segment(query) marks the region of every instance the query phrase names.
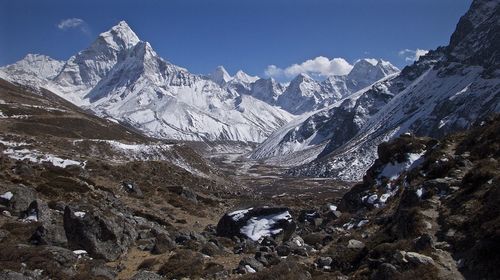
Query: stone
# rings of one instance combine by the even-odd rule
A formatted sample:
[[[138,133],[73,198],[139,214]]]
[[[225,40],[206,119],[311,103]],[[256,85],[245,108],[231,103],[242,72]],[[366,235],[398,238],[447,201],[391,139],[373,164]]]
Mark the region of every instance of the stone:
[[[142,191],[134,182],[130,181],[123,181],[122,184],[122,186],[125,191],[133,196],[140,198],[143,198],[144,196],[144,195]]]
[[[373,280],[379,280],[394,279],[398,279],[397,277],[399,274],[396,267],[393,265],[389,263],[382,263],[375,272],[372,277]]]
[[[319,257],[316,261],[316,265],[317,263],[318,267],[322,268],[327,266],[330,267],[333,261],[334,260],[330,257]]]
[[[33,201],[36,201],[37,197],[36,196],[36,191],[30,187],[25,186],[21,184],[13,187],[9,190],[13,193],[13,196],[9,203],[10,209],[14,211],[12,212],[16,215],[20,214],[20,212],[26,210]]]
[[[406,252],[404,251],[396,251],[393,256],[393,257],[396,261],[400,263],[404,263],[408,262],[405,258]]]
[[[434,261],[431,257],[421,254],[414,252],[406,252],[405,257],[408,261],[414,264],[433,265],[434,265],[435,262]]]
[[[348,243],[347,248],[354,249],[362,249],[366,246],[365,245],[363,242],[353,239],[349,240]]]
[[[286,245],[278,245],[275,250],[279,257],[280,256],[286,256],[290,255],[291,251],[290,247]]]
[[[203,245],[201,250],[200,252],[206,255],[211,256],[219,255],[223,254],[224,251],[215,244],[216,243],[210,242],[208,242]]]
[[[265,267],[267,267],[278,264],[280,262],[280,258],[277,254],[276,252],[259,252],[261,251],[255,253],[255,259],[262,263]]]
[[[16,272],[9,270],[5,269],[5,270],[0,271],[0,279],[5,280],[34,280],[35,278],[30,277],[18,272]]]
[[[105,213],[96,208],[91,212],[87,212],[83,217],[75,215],[73,210],[67,206],[64,212],[64,227],[68,241],[68,246],[74,250],[82,249],[87,251],[92,258],[102,258],[110,261],[114,261],[123,253],[127,251],[129,247],[137,238],[137,233],[135,229],[135,225],[124,215],[117,215],[110,210]]]
[[[169,252],[176,247],[176,245],[174,241],[170,238],[170,236],[165,233],[158,233],[156,237],[153,248],[151,251],[154,254],[162,254],[168,252]]]
[[[156,280],[165,279],[162,277],[158,274],[150,271],[142,270],[135,274],[131,279],[132,280]]]
[[[415,242],[415,249],[418,251],[423,251],[427,249],[430,249],[434,247],[434,242],[432,236],[431,236],[428,234],[422,234]]]
[[[197,202],[198,204],[197,195],[192,189],[184,186],[170,186],[166,188],[168,189],[167,190],[180,196],[185,198],[190,201],[196,204]]]
[[[301,210],[299,214],[298,221],[302,223],[306,222],[313,223],[315,218],[320,218],[320,217],[319,213],[315,210],[313,209],[309,209],[311,210]]]
[[[239,265],[244,267],[247,265],[254,269],[256,272],[260,271],[264,269],[264,265],[256,259],[251,257],[245,257],[240,261]]]

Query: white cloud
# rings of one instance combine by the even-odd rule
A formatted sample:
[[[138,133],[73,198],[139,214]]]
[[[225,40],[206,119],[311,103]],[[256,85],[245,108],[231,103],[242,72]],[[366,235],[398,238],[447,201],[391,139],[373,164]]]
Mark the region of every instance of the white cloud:
[[[415,50],[406,49],[402,50],[398,53],[400,57],[402,57],[406,60],[404,61],[411,62],[418,61],[421,56],[423,56],[429,52],[428,50],[418,49],[418,48]]]
[[[57,26],[60,30],[65,30],[69,29],[76,28],[80,29],[83,33],[88,34],[90,33],[87,23],[82,19],[78,18],[67,18],[69,19],[65,19],[61,20]]]
[[[344,75],[349,73],[353,66],[346,61],[345,59],[341,58],[334,58],[330,60],[329,58],[322,56],[317,57],[306,61],[299,64],[294,64],[283,69],[278,67],[275,65],[269,65],[264,72],[266,76],[270,77],[281,78],[292,78],[299,74],[303,73],[315,76],[325,76],[323,77],[334,75]]]

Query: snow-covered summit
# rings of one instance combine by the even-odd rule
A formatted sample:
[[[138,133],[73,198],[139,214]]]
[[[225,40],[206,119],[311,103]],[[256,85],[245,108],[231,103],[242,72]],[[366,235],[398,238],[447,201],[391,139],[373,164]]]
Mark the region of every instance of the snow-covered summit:
[[[116,25],[109,30],[100,34],[96,42],[100,42],[100,39],[104,40],[107,44],[117,50],[126,49],[130,48],[136,45],[140,40],[135,33],[125,21],[121,21]]]
[[[249,84],[256,82],[259,78],[258,76],[251,76],[241,70],[237,71],[233,78],[233,81]]]
[[[389,62],[379,59],[374,59],[366,58],[357,61],[353,66],[353,68],[347,76],[346,79],[350,82],[351,91],[354,92],[361,89],[366,87],[375,82],[385,77],[394,73],[399,72],[399,69],[393,65]]]
[[[223,66],[217,66],[216,68],[209,76],[210,79],[219,85],[222,86],[229,82],[232,78],[231,76]]]
[[[30,78],[35,77],[39,79],[50,79],[56,76],[62,68],[65,62],[56,60],[48,56],[39,54],[27,54],[24,58],[20,60],[15,63],[2,68],[3,71],[17,75],[21,78],[21,76],[25,76],[26,78]]]

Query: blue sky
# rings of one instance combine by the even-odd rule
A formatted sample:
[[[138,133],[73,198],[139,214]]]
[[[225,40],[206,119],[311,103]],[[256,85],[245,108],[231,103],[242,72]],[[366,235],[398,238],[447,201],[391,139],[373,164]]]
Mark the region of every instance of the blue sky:
[[[251,74],[264,76],[270,65],[275,65],[281,75],[293,64],[306,67],[325,67],[320,63],[336,58],[342,58],[351,64],[357,59],[365,57],[383,58],[400,67],[410,62],[415,50],[429,50],[447,44],[458,20],[470,6],[471,0],[219,0],[121,1],[14,0],[0,0],[0,66],[20,60],[27,53],[39,53],[63,60],[88,46],[98,34],[108,29],[121,20],[125,20],[142,40],[150,42],[155,50],[164,58],[195,73],[208,73],[218,65],[224,65],[231,74],[241,69]],[[82,19],[75,27],[58,28],[62,21],[71,18]],[[301,63],[319,56],[329,58],[307,64]],[[338,61],[331,60],[332,69],[336,67]]]

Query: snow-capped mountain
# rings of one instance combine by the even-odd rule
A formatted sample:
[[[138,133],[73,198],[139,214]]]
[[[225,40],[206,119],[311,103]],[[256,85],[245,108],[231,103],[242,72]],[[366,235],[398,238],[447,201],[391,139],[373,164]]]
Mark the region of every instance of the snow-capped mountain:
[[[85,101],[84,95],[88,93],[97,83],[109,73],[116,63],[126,58],[128,50],[134,47],[140,40],[124,20],[122,21],[108,31],[100,34],[96,40],[86,49],[73,56],[67,61],[58,75],[53,79],[55,92],[62,93],[65,98],[75,103],[82,99],[83,105]]]
[[[9,77],[10,76],[15,77],[17,82],[26,85],[37,87],[43,85],[47,87],[48,81],[52,79],[59,74],[64,65],[65,62],[56,60],[44,55],[34,54],[28,54],[21,60],[13,64],[1,68],[0,72],[3,72],[3,76]]]
[[[361,59],[356,62],[353,66],[353,68],[346,77],[345,83],[350,92],[355,92],[366,87],[383,78],[389,75],[399,72],[399,69],[393,65],[389,62],[379,59]]]
[[[74,103],[91,109],[99,115],[106,116],[128,123],[152,136],[170,139],[189,140],[223,140],[261,142],[272,132],[292,119],[292,114],[250,96],[241,94],[227,87],[218,85],[232,81],[241,84],[257,79],[241,72],[232,78],[221,66],[209,79],[202,76],[192,74],[185,69],[169,63],[158,56],[149,43],[140,40],[127,24],[123,21],[108,31],[103,33],[86,49],[73,56],[61,66],[62,63],[40,56],[36,59],[30,56],[20,62],[0,69],[5,77],[13,82],[35,81],[34,86],[46,88]],[[48,63],[37,63],[40,58],[50,62],[50,71],[40,66]],[[37,75],[41,70],[45,75]],[[218,84],[211,80],[217,80]]]
[[[223,86],[231,80],[232,78],[230,75],[223,66],[218,66],[208,77],[213,81],[218,84],[218,85]]]
[[[315,106],[319,104],[327,98],[328,98],[327,94],[323,92],[319,82],[313,79],[306,74],[300,74],[292,80],[282,95],[278,96],[277,104],[282,108],[294,114],[301,114],[309,111],[314,110]]]
[[[337,123],[332,127],[358,126],[357,132],[347,141],[340,141],[333,136],[315,161],[293,169],[289,172],[296,175],[325,176],[348,180],[358,180],[376,158],[376,149],[379,144],[405,133],[409,133],[419,136],[441,137],[451,132],[468,128],[474,123],[494,113],[500,113],[500,55],[498,49],[498,35],[500,31],[498,16],[500,9],[499,1],[475,0],[470,9],[460,20],[448,46],[430,52],[412,65],[407,67],[395,78],[376,84],[356,101],[354,112],[359,116],[359,112],[372,108],[373,113],[363,114],[366,118],[355,118],[346,124],[336,120],[343,116],[339,111],[329,116]],[[374,102],[370,97],[380,92],[389,97]]]
[[[400,70],[387,61],[372,59],[361,59],[356,62],[349,74],[342,76],[333,76],[329,77],[323,81],[319,82],[305,74],[300,74],[292,80],[282,95],[279,96],[277,103],[283,109],[294,114],[302,114],[326,107],[353,93],[358,91],[391,74],[397,73]]]
[[[252,83],[248,94],[252,96],[269,104],[275,105],[277,101],[279,96],[284,93],[285,87],[276,81],[272,78],[264,79],[266,78],[261,78]]]
[[[398,74],[392,74],[381,80],[372,87],[368,87],[357,92],[349,95],[325,108],[311,113],[305,114],[279,129],[268,138],[251,153],[250,157],[254,159],[266,159],[268,162],[281,165],[294,165],[303,164],[312,161],[319,155],[350,140],[360,129],[369,117],[375,113],[394,96],[388,91],[387,87]]]
[[[233,78],[233,81],[246,84],[249,84],[253,83],[259,79],[259,77],[257,76],[251,76],[241,70],[237,71]]]

